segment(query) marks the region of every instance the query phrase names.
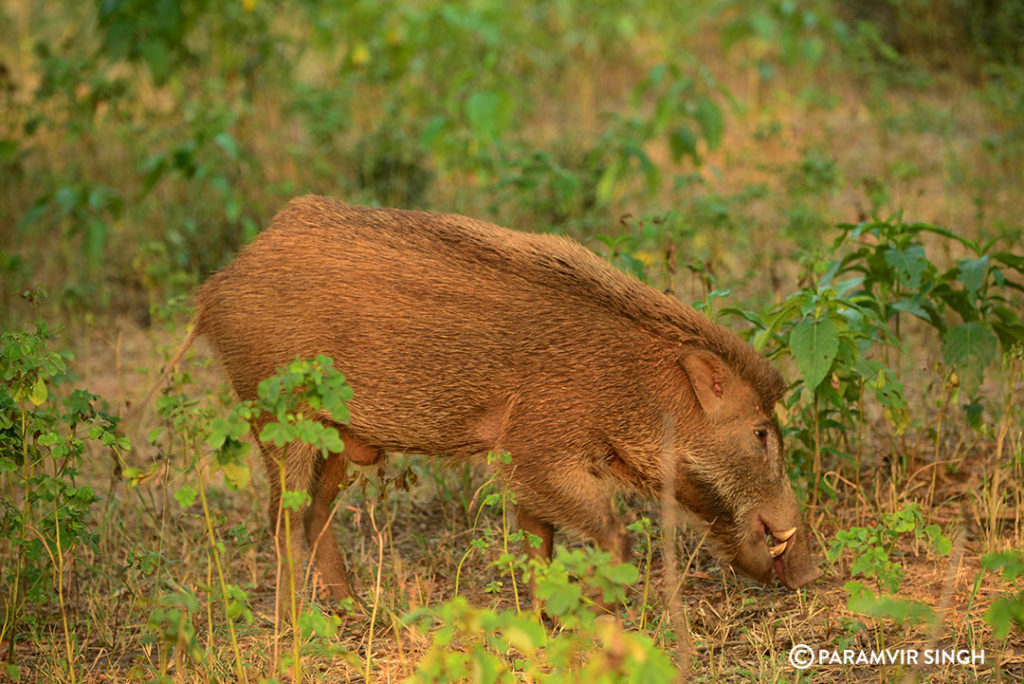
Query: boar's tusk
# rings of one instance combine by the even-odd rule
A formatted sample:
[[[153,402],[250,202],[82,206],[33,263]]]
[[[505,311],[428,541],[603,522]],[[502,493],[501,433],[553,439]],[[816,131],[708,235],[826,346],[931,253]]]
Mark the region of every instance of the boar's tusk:
[[[770,553],[773,558],[776,558],[782,555],[782,553],[787,549],[787,544],[784,542],[770,548]]]
[[[795,526],[785,531],[777,534],[772,535],[778,540],[783,542],[787,541],[796,533],[797,529]]]

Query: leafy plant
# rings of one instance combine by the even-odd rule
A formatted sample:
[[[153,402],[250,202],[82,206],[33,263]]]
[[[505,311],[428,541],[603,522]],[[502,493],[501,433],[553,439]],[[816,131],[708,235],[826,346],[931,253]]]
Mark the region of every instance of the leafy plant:
[[[788,432],[799,444],[792,454],[795,467],[813,472],[815,494],[822,485],[831,495],[831,487],[820,478],[823,455],[855,463],[858,478],[861,464],[861,445],[858,439],[855,459],[834,445],[848,442],[850,432],[863,413],[863,396],[868,392],[882,408],[898,435],[910,424],[900,374],[890,366],[889,359],[902,351],[904,318],[909,315],[922,320],[942,335],[942,357],[956,376],[949,391],[960,385],[974,397],[1001,344],[1005,354],[1024,341],[1024,324],[1008,298],[1009,290],[1024,291],[1024,286],[1010,279],[1007,274],[1024,274],[1024,258],[1011,252],[995,250],[995,241],[979,244],[931,224],[904,224],[898,214],[889,220],[842,225],[833,250],[854,247],[840,257],[812,266],[805,279],[812,281],[762,316],[730,307],[724,312],[742,316],[757,326],[752,342],[757,349],[770,348],[774,356],[792,355],[801,377],[785,404],[800,409],[800,421],[792,421]],[[927,258],[922,238],[930,234],[970,249],[976,258],[959,259],[956,266],[943,271]],[[961,319],[959,325],[947,323],[950,313]]]
[[[1024,576],[1024,554],[1019,550],[988,554],[982,557],[982,567],[989,572],[998,572],[1009,590],[1007,595],[994,600],[984,616],[985,621],[992,627],[995,637],[1000,640],[1005,639],[1014,625],[1020,630],[1024,631],[1024,588],[1019,580]]]
[[[828,549],[827,558],[835,563],[846,550],[854,556],[850,566],[851,576],[870,580],[881,592],[877,595],[860,581],[852,580],[843,585],[849,594],[848,607],[852,612],[900,621],[922,622],[934,620],[933,609],[923,602],[898,598],[895,594],[899,591],[903,576],[903,566],[891,559],[897,553],[899,542],[908,535],[915,541],[925,541],[934,552],[940,555],[948,555],[952,548],[949,539],[942,535],[940,526],[925,523],[919,506],[912,504],[896,512],[884,514],[880,524],[867,527],[855,527],[837,532],[836,539]]]
[[[924,223],[906,224],[897,213],[891,219],[840,225],[841,234],[834,244],[836,250],[850,243],[854,249],[832,264],[826,277],[857,276],[860,293],[868,296],[881,319],[892,323],[895,334],[899,337],[902,317],[911,315],[930,325],[942,335],[942,358],[961,375],[966,392],[973,395],[981,384],[985,371],[996,359],[998,345],[1006,352],[1024,340],[1024,324],[1007,296],[1009,290],[1024,291],[1024,285],[1011,279],[1013,275],[1024,275],[1024,256],[996,248],[998,239],[980,243],[958,235],[947,229]],[[928,235],[944,239],[969,250],[974,256],[960,259],[956,265],[943,271],[927,257],[923,240]],[[947,322],[950,313],[961,320],[955,326]]]
[[[413,681],[449,681],[471,677],[479,681],[514,681],[520,678],[546,682],[584,679],[602,682],[650,682],[670,680],[678,674],[670,658],[645,635],[627,630],[615,621],[598,619],[591,596],[596,590],[604,601],[623,600],[628,586],[637,581],[637,569],[630,564],[608,565],[609,554],[591,549],[568,551],[560,547],[550,565],[518,556],[515,562],[533,579],[541,608],[562,626],[550,633],[539,620],[539,614],[509,610],[500,611],[470,606],[463,597],[457,597],[438,606],[414,610],[401,620],[430,636],[431,644],[417,665]]]
[[[201,605],[193,593],[187,590],[177,592],[160,597],[157,605],[151,612],[145,627],[146,634],[142,643],[157,643],[159,647],[159,664],[161,676],[169,680],[167,673],[173,653],[179,669],[187,669],[189,664],[201,662],[202,650],[193,623],[194,614],[200,611]]]
[[[722,312],[742,315],[762,328],[753,336],[752,344],[759,350],[771,344],[775,356],[790,355],[796,363],[801,379],[784,403],[789,408],[799,408],[801,419],[789,422],[788,436],[795,438],[797,446],[791,452],[792,461],[798,470],[809,470],[814,479],[814,493],[821,485],[832,495],[831,487],[821,479],[823,454],[841,460],[852,460],[849,449],[839,449],[850,433],[849,429],[861,415],[862,397],[867,390],[879,401],[898,431],[908,424],[907,409],[901,384],[895,373],[882,362],[870,357],[876,345],[885,348],[898,347],[898,341],[878,314],[870,299],[855,292],[857,284],[854,280],[836,282],[827,274],[820,284],[803,288],[792,294],[762,317],[732,308]],[[861,445],[856,445],[856,463],[859,471]],[[825,434],[842,434],[842,439],[825,438]]]
[[[98,498],[91,487],[78,484],[77,479],[90,441],[117,458],[130,447],[128,440],[117,433],[118,419],[94,406],[100,397],[80,389],[58,393],[57,389],[71,380],[65,357],[46,348],[58,335],[41,321],[33,331],[13,330],[0,332],[0,470],[0,483],[6,495],[0,500],[0,557],[8,560],[0,574],[5,587],[0,642],[9,645],[5,660],[13,667],[15,646],[27,625],[33,625],[38,618],[30,608],[47,606],[57,594],[64,635],[66,666],[74,672],[76,638],[67,610],[66,595],[76,578],[71,569],[85,565],[76,563],[84,552],[97,550],[97,537],[91,526],[90,507]]]

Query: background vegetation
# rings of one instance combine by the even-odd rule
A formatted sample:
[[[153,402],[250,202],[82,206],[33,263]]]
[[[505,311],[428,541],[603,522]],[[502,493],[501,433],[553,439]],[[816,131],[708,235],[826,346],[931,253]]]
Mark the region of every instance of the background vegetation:
[[[56,681],[363,680],[643,681],[796,680],[964,681],[1024,678],[1024,326],[1021,322],[1024,276],[1024,2],[949,0],[708,0],[685,3],[473,0],[469,2],[113,0],[7,0],[0,5],[0,490],[1,678]],[[569,537],[550,567],[531,567],[519,556],[509,497],[481,468],[452,468],[408,455],[355,473],[336,510],[337,529],[365,602],[342,620],[313,602],[295,607],[295,630],[275,618],[275,558],[264,520],[265,483],[244,435],[260,410],[284,416],[273,387],[344,386],[324,360],[289,368],[257,405],[238,406],[203,350],[189,358],[137,435],[123,427],[186,330],[189,293],[259,231],[288,198],[310,191],[362,203],[459,212],[521,229],[570,233],[623,269],[699,307],[773,357],[793,384],[781,411],[794,481],[824,560],[824,578],[800,593],[756,587],[711,560],[697,534],[676,528],[656,502],[624,501],[635,540],[636,564],[610,568],[600,554]],[[786,659],[793,644],[825,648],[985,649],[985,663],[941,667],[821,665],[799,672]],[[622,598],[619,622],[594,620],[593,597]],[[533,576],[550,621],[540,620],[523,593],[523,576]],[[276,434],[331,441],[281,418]]]

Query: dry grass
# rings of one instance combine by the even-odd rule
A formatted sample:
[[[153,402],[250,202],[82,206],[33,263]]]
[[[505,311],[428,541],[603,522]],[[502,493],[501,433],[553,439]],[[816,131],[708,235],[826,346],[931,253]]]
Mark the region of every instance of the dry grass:
[[[1000,677],[1012,682],[1024,675],[1024,639],[1015,631],[1001,647],[981,619],[991,600],[1006,588],[989,573],[976,587],[982,553],[995,547],[1020,546],[1020,510],[1003,510],[998,521],[1001,542],[991,543],[985,501],[986,473],[995,467],[993,441],[968,436],[969,444],[961,448],[972,468],[952,472],[940,468],[930,518],[956,541],[951,556],[934,556],[922,545],[901,543],[897,559],[905,574],[899,596],[922,601],[937,608],[943,623],[935,630],[854,616],[846,607],[849,556],[835,564],[823,563],[824,576],[801,593],[755,586],[718,565],[705,551],[697,534],[685,531],[676,550],[684,571],[678,593],[688,618],[693,681],[792,681],[799,675],[786,661],[792,645],[861,649],[985,649],[985,663],[974,668],[954,664],[929,668],[822,666],[809,672],[813,681],[905,681],[966,682]],[[459,559],[483,529],[500,530],[500,516],[489,510],[478,516],[485,470],[466,466],[448,468],[433,460],[392,456],[385,469],[358,469],[354,483],[339,497],[335,529],[364,600],[378,609],[373,631],[367,613],[346,616],[337,635],[325,641],[344,654],[306,655],[305,676],[322,681],[361,681],[368,666],[373,681],[397,681],[411,676],[430,639],[398,623],[402,615],[420,606],[436,605],[452,596]],[[101,455],[89,464],[86,481],[103,495],[100,555],[83,558],[85,565],[106,569],[101,573],[73,570],[69,583],[72,612],[78,616],[79,681],[147,680],[159,667],[158,648],[140,638],[155,597],[185,587],[202,596],[211,579],[204,522],[198,505],[182,510],[172,498],[174,489],[194,479],[172,455],[158,477],[135,489],[109,480],[112,463]],[[275,591],[273,546],[266,529],[262,501],[267,488],[257,459],[252,459],[254,479],[246,492],[234,492],[215,480],[210,489],[219,537],[227,543],[228,580],[248,590],[255,620],[238,626],[246,674],[254,681],[272,673]],[[921,498],[919,478],[905,479],[899,490],[887,486],[888,474],[865,469],[861,483],[847,482],[838,499],[808,509],[808,519],[821,547],[827,547],[837,530],[874,523],[884,513]],[[232,657],[219,604],[213,601],[192,619],[204,651],[201,663],[173,662],[167,671],[175,682],[233,679]],[[157,368],[154,348],[167,334],[147,333],[122,322],[113,326],[122,333],[122,384],[128,397],[140,396],[153,373],[134,373],[131,368]],[[461,571],[460,592],[476,604],[504,611],[514,606],[509,586],[496,596],[483,591],[488,582],[507,578],[492,566],[497,549],[471,553]],[[18,642],[18,661],[39,680],[68,681],[67,670],[53,659],[61,637],[44,626],[54,617],[43,616],[35,639]],[[646,631],[666,649],[674,649],[679,627],[668,618],[661,547],[651,550],[652,613]],[[96,345],[81,365],[90,385],[116,396],[117,358],[112,347]],[[416,476],[408,491],[396,487],[383,501],[375,496],[375,482],[404,474]],[[216,388],[221,375],[200,355],[191,364],[201,385]],[[631,501],[628,515],[662,519],[656,502]],[[157,552],[164,557],[162,570],[154,575],[143,572],[135,559]],[[644,581],[631,592],[632,609],[622,615],[628,628],[636,618]],[[253,536],[250,543],[232,544],[230,531],[240,524]],[[634,539],[639,563],[647,553],[640,540]],[[575,546],[582,541],[565,537],[558,540]],[[1019,432],[1011,449],[1021,448]]]

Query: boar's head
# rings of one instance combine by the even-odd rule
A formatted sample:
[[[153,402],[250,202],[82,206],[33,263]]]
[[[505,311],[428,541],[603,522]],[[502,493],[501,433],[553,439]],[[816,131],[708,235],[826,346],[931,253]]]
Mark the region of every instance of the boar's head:
[[[810,552],[808,532],[786,473],[781,433],[773,411],[785,388],[781,375],[762,357],[749,362],[744,370],[706,350],[685,352],[680,360],[685,378],[683,384],[693,391],[683,398],[683,415],[673,431],[678,468],[674,476],[677,501],[710,525],[709,537],[718,555],[748,575],[768,585],[776,574],[785,586],[795,590],[821,575]]]

